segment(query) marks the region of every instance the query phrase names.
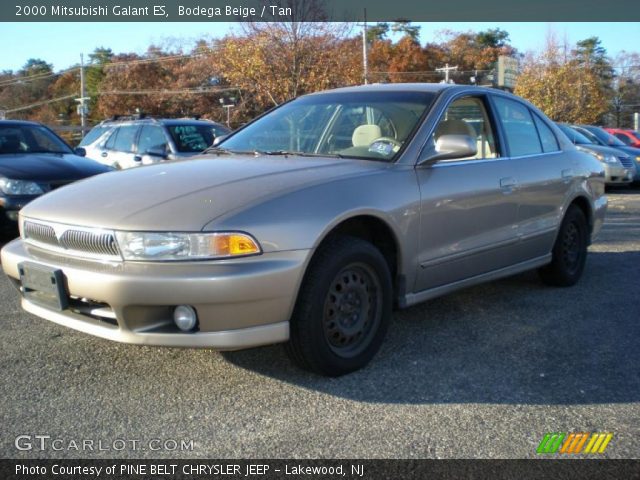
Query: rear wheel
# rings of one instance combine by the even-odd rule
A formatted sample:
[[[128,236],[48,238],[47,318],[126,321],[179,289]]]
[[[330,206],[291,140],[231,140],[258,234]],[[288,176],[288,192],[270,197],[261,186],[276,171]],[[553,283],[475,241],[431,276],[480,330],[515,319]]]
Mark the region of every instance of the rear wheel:
[[[578,206],[571,205],[567,211],[560,228],[552,253],[552,262],[548,265],[539,269],[539,274],[545,283],[555,286],[572,286],[579,280],[583,272],[587,254],[588,234],[588,225],[584,214]]]
[[[379,250],[369,243],[358,238],[345,236],[331,239],[322,245],[312,260],[304,279],[291,321],[290,340],[287,346],[287,351],[293,360],[303,368],[326,376],[339,376],[361,368],[367,364],[379,349],[387,329],[391,314],[392,285],[388,265]]]

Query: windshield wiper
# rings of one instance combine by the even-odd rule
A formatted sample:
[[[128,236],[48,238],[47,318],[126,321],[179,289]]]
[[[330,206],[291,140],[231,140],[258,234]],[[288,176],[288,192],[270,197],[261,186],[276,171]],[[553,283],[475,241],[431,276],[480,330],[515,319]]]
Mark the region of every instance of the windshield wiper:
[[[224,154],[228,154],[232,153],[230,150],[216,146],[211,146],[202,151],[202,153],[213,153]]]
[[[276,156],[291,156],[314,157],[319,157],[342,158],[347,158],[343,155],[338,153],[316,153],[300,151],[272,150],[274,151],[256,151],[255,154],[260,154]]]

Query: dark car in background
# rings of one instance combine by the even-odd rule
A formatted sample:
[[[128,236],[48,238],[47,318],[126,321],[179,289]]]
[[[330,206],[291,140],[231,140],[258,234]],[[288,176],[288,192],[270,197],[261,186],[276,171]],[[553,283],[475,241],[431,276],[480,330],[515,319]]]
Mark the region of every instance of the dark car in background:
[[[215,138],[227,134],[231,131],[221,124],[207,120],[187,119],[159,119],[147,117],[135,116],[131,117],[114,117],[95,126],[83,139],[79,145],[85,149],[89,158],[118,169],[123,169],[193,156],[200,153],[212,145]]]
[[[571,141],[577,148],[594,156],[603,164],[605,171],[605,184],[608,186],[614,186],[627,185],[631,183],[635,174],[635,167],[630,156],[614,148],[597,144],[567,124],[557,124],[560,129]]]
[[[640,182],[640,148],[635,148],[624,143],[601,127],[580,125],[572,125],[572,128],[585,136],[595,144],[614,148],[627,154],[632,159],[635,166],[635,170],[634,182]]]
[[[110,168],[83,157],[84,151],[80,149],[74,150],[52,131],[42,124],[24,121],[0,121],[0,208],[2,212],[0,216],[0,225],[3,230],[15,230],[18,212],[22,207],[35,198],[57,188],[78,180],[111,170]]]

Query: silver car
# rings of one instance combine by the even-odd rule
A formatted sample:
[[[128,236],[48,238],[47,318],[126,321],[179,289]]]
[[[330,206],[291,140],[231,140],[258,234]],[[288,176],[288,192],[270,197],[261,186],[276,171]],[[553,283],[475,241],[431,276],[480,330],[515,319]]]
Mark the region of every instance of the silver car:
[[[588,246],[602,226],[606,208],[603,165],[593,156],[580,151],[535,107],[512,95],[497,90],[441,84],[394,84],[346,88],[299,97],[248,124],[196,159],[110,173],[58,190],[29,204],[20,214],[21,237],[2,248],[2,267],[21,293],[23,308],[35,315],[102,338],[136,344],[233,350],[284,341],[292,358],[306,369],[326,375],[341,375],[365,366],[376,353],[390,324],[392,307],[403,308],[475,284],[537,268],[547,284],[566,286],[575,284],[583,273]]]
[[[614,186],[629,185],[633,181],[635,174],[635,167],[633,159],[631,156],[612,147],[598,145],[580,131],[565,124],[558,124],[559,127],[576,146],[580,150],[584,151],[592,155],[602,162],[605,172],[605,182],[606,186]]]

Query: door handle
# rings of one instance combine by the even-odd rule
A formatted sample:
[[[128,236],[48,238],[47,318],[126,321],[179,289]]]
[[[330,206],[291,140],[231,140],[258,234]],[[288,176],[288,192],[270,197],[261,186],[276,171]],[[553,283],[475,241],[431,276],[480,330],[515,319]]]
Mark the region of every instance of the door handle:
[[[103,157],[107,157],[108,153],[105,151],[101,153],[102,158]]]
[[[505,177],[500,179],[500,187],[502,190],[504,194],[512,194],[515,189],[517,185],[517,182],[515,178],[511,177]]]
[[[136,162],[140,162],[142,161],[142,157],[138,155],[135,155],[133,158],[134,161]]]

